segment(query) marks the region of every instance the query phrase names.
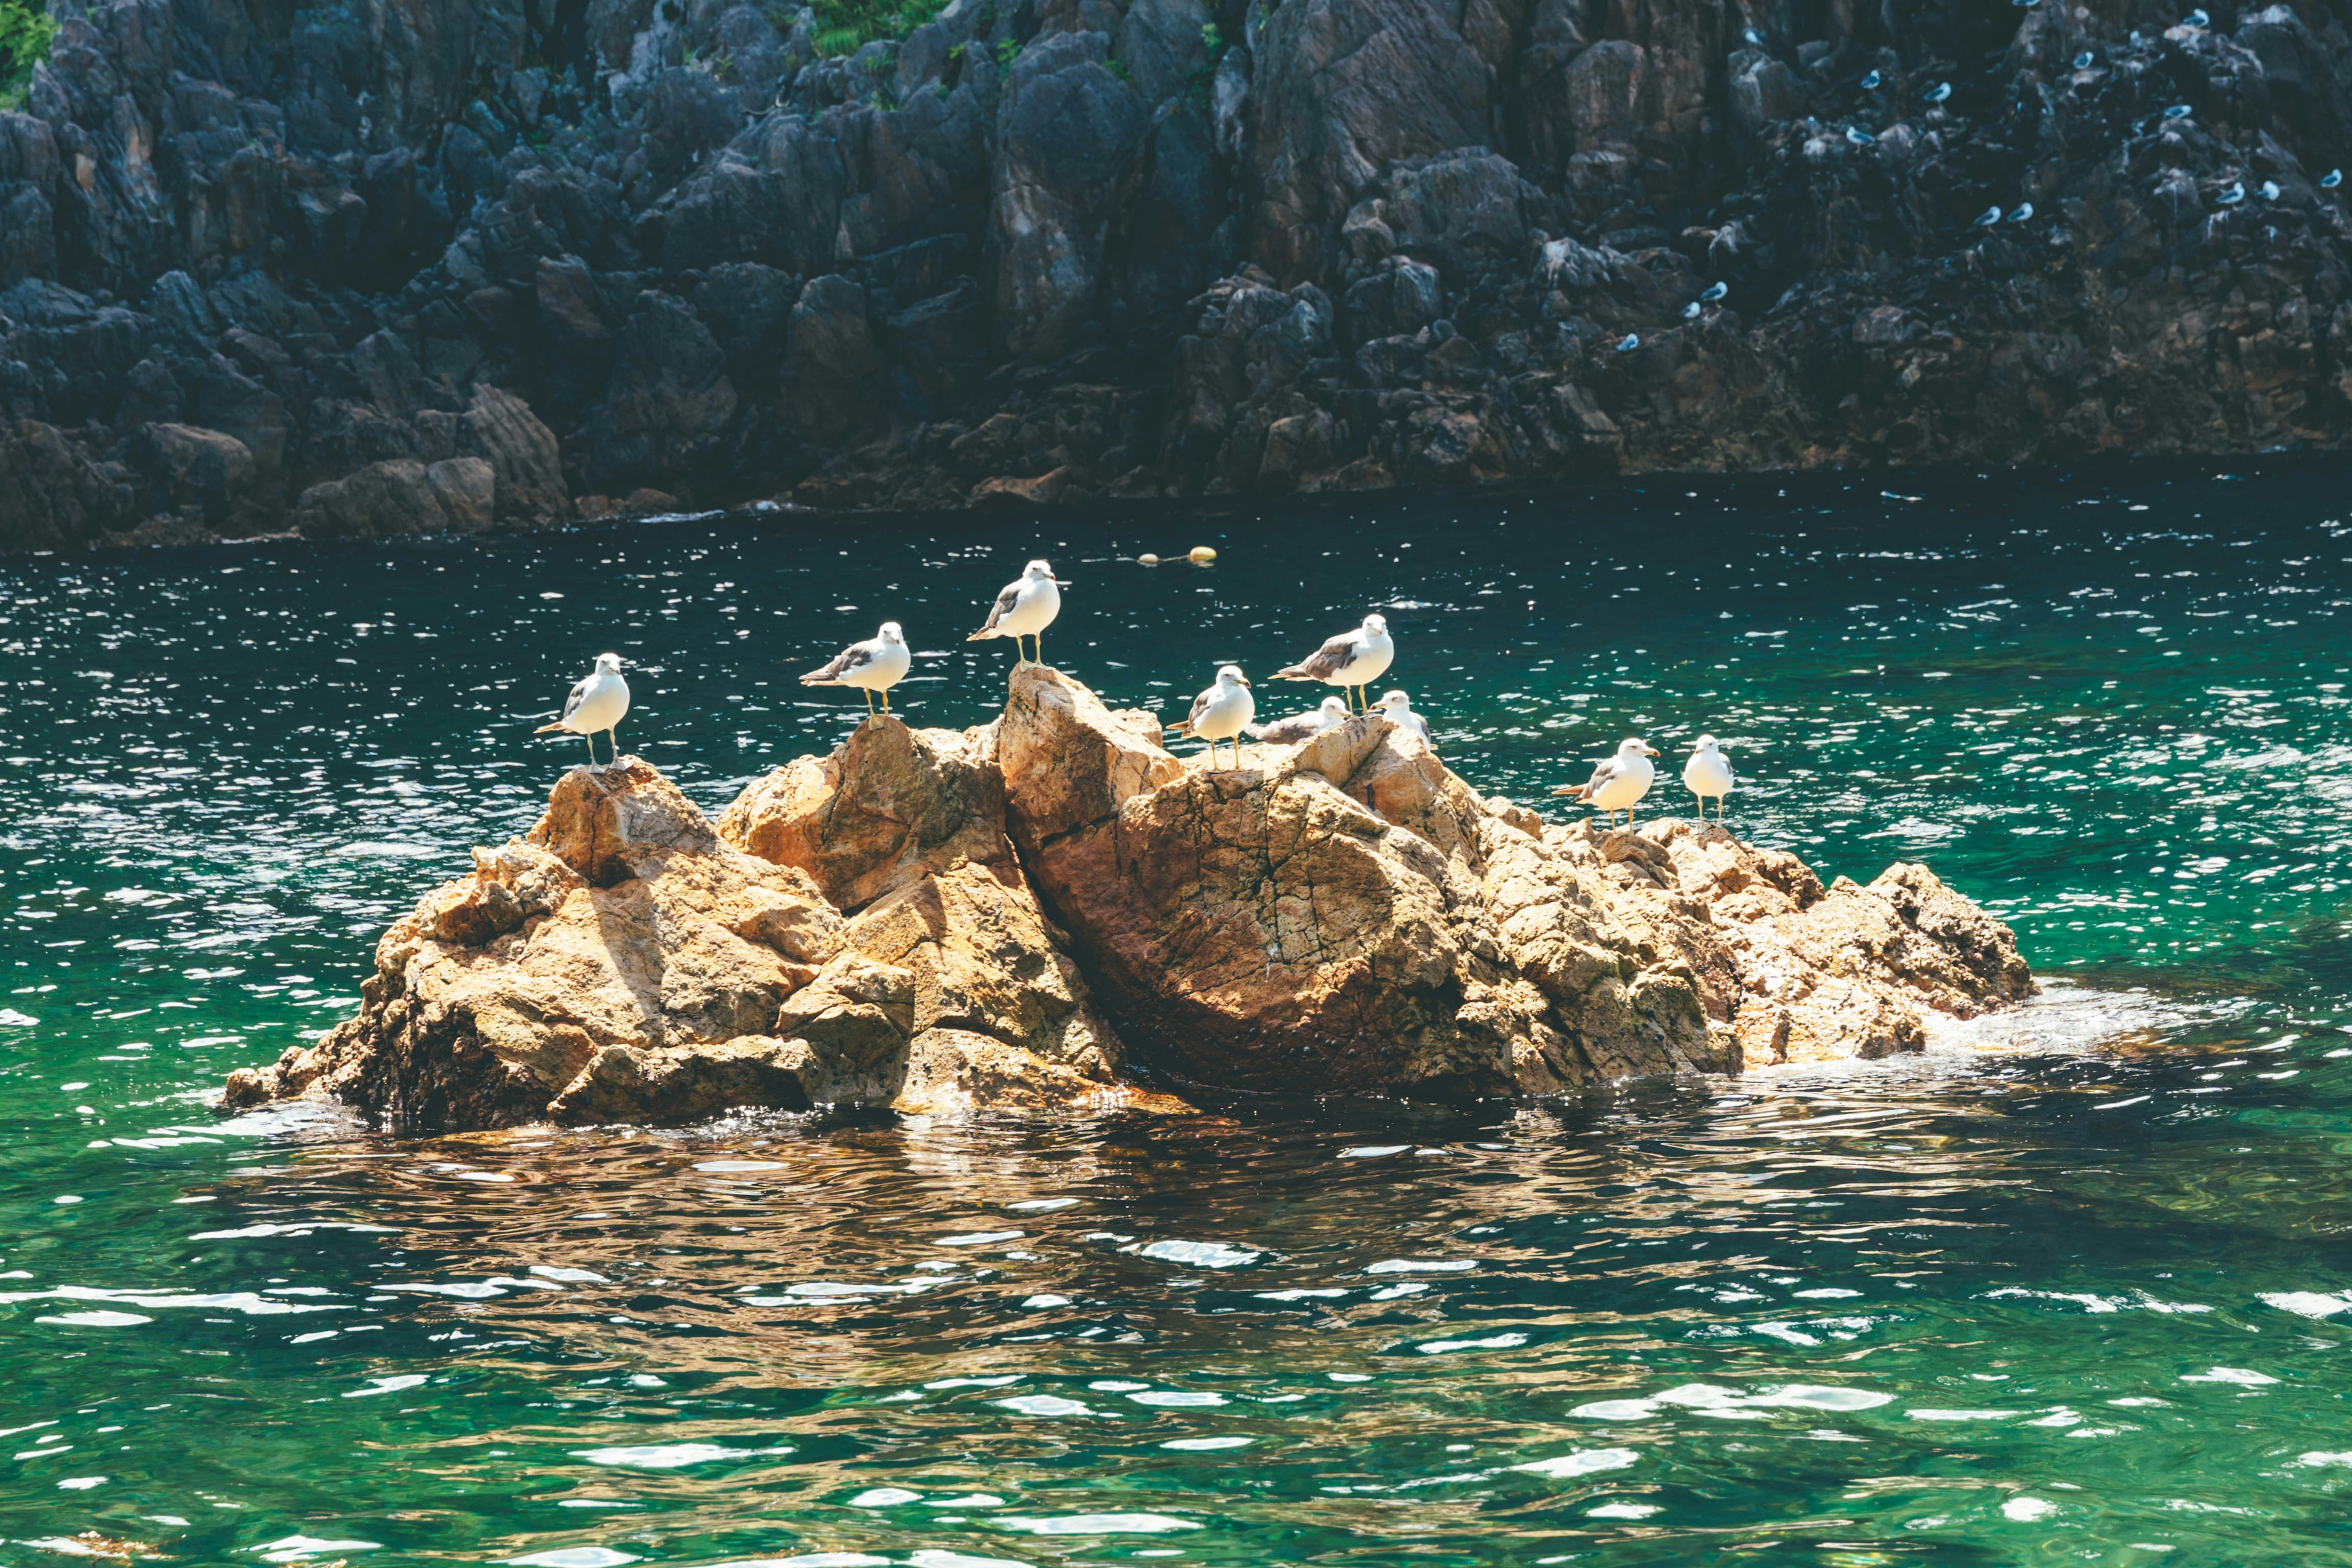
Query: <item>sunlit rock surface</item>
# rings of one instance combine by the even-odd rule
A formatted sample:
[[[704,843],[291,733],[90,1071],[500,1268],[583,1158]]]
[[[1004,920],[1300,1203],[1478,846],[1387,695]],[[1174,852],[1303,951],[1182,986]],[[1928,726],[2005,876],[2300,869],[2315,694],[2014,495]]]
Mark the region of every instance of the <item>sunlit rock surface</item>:
[[[566,773],[530,837],[477,855],[474,873],[434,891],[382,939],[361,1012],[318,1045],[230,1079],[232,1105],[305,1095],[345,1100],[400,1130],[573,1121],[691,1120],[733,1107],[887,1106],[898,1110],[1183,1109],[1129,1080],[1129,1058],[1194,1090],[1373,1093],[1447,1100],[1558,1093],[1615,1079],[1870,1057],[1922,1047],[1935,1019],[1971,1017],[2034,989],[2009,930],[1915,864],[1827,889],[1797,858],[1672,819],[1604,835],[1483,796],[1383,716],[1360,716],[1296,748],[1253,747],[1223,772],[1165,752],[1152,714],[1115,711],[1058,670],[1021,665],[998,722],[961,733],[870,719],[828,758],[803,757],[751,784],[714,825],[640,759]]]

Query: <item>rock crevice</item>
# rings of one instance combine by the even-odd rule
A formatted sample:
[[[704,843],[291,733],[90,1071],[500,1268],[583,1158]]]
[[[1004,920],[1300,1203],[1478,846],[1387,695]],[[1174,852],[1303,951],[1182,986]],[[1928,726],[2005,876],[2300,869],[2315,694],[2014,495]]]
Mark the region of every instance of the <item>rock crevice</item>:
[[[1021,665],[999,720],[963,733],[870,719],[828,758],[803,757],[752,783],[714,823],[639,759],[566,773],[530,836],[476,854],[473,872],[430,893],[381,940],[360,1013],[319,1043],[231,1078],[231,1104],[306,1095],[345,1100],[399,1130],[702,1117],[730,1108],[874,1104],[901,1110],[1181,1108],[1132,1080],[1138,1067],[1197,1091],[1371,1093],[1448,1100],[1560,1093],[1631,1076],[1705,1073],[1920,1049],[1935,1018],[1969,1016],[2030,994],[2034,984],[2008,929],[1914,864],[1826,888],[1799,859],[1674,819],[1605,837],[1482,796],[1384,716],[1359,716],[1297,748],[1251,747],[1240,770],[1207,771],[1163,750],[1154,715],[1111,711],[1086,687],[1046,667]]]

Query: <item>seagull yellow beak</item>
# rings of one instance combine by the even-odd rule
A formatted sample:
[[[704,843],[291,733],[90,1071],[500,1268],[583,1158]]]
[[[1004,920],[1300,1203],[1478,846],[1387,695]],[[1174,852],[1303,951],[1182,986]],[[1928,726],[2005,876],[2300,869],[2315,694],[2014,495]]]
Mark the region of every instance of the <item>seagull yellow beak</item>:
[[[1643,754],[1654,757],[1662,754],[1654,748],[1644,745]]]

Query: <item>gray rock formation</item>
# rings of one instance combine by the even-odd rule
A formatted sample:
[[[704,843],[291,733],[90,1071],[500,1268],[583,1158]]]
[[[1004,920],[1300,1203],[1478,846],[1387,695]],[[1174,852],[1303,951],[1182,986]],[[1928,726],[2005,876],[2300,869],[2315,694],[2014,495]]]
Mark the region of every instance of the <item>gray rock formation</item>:
[[[2336,446],[2352,427],[2352,227],[2334,169],[2352,160],[2352,23],[2328,0],[2212,5],[2203,26],[2138,0],[2025,6],[1937,0],[1885,7],[1675,0],[966,0],[845,54],[810,10],[736,1],[598,0],[571,8],[475,0],[384,14],[365,28],[326,5],[103,0],[70,9],[22,108],[0,120],[0,550],[251,533],[522,525],[659,499],[678,505],[781,497],[827,507],[1342,489],[1664,468],[1738,469]]]

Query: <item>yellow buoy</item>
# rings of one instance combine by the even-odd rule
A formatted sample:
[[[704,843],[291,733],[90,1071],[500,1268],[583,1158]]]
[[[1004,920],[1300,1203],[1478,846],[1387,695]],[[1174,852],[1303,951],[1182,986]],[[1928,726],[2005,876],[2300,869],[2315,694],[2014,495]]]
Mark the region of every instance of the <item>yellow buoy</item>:
[[[1160,563],[1160,557],[1153,553],[1145,553],[1138,556],[1138,563],[1142,565],[1149,566],[1155,566]]]
[[[1193,563],[1205,565],[1213,563],[1217,557],[1217,552],[1213,548],[1204,545],[1193,547],[1189,553],[1189,558]]]

